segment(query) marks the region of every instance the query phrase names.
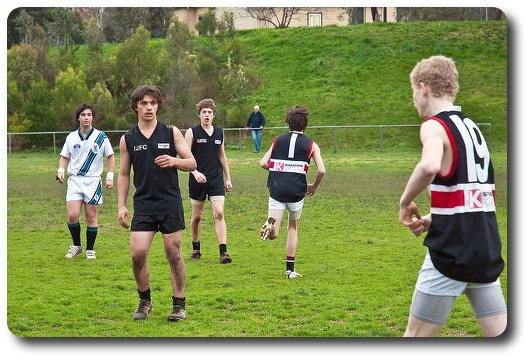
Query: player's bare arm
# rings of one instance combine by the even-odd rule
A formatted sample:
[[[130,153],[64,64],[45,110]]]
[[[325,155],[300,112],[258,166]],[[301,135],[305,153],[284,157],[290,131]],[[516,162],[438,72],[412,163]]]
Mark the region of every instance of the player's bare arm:
[[[56,179],[60,184],[64,183],[65,177],[65,169],[67,168],[69,161],[69,159],[63,156],[60,157],[58,172],[57,170],[57,174]]]
[[[191,128],[189,128],[186,132],[185,137],[185,141],[191,152],[191,150],[193,143],[193,132]],[[190,171],[195,178],[198,183],[206,183],[207,180],[203,173],[202,173],[195,169],[195,170]]]
[[[232,190],[232,186],[231,179],[228,162],[224,146],[224,140],[220,146],[220,150],[219,155],[221,165],[224,173],[225,181],[225,188],[227,192],[233,191]]]
[[[179,156],[179,158],[168,155],[162,155],[155,158],[155,163],[159,166],[163,168],[167,168],[172,167],[182,171],[192,171],[196,169],[196,163],[195,159],[192,154],[190,148],[187,144],[179,129],[173,126],[173,130],[174,142],[176,151]]]
[[[438,122],[431,120],[423,123],[420,132],[420,138],[423,144],[422,157],[420,161],[416,166],[408,182],[400,201],[400,222],[411,229],[418,229],[424,225],[421,215],[417,206],[413,201],[419,194],[427,188],[441,169],[442,160],[444,153],[444,137],[447,137],[443,128]]]
[[[266,170],[269,170],[269,164],[271,156],[272,150],[272,144],[271,147],[264,155],[260,162],[260,166]]]
[[[120,169],[118,177],[118,215],[121,226],[127,229],[129,228],[130,215],[126,205],[130,184],[130,177],[131,163],[128,151],[127,150],[124,136],[122,136],[120,140],[120,146],[119,144],[120,154]]]
[[[107,164],[108,170],[106,180],[106,184],[105,188],[108,190],[113,189],[114,185],[114,180],[115,162],[115,158],[114,154],[107,157]]]
[[[313,148],[311,156],[313,158],[316,168],[317,168],[317,172],[315,180],[312,184],[308,184],[307,187],[306,194],[310,196],[314,195],[314,194],[322,181],[326,173],[324,162],[321,156],[321,152],[319,146],[315,143],[313,143]]]

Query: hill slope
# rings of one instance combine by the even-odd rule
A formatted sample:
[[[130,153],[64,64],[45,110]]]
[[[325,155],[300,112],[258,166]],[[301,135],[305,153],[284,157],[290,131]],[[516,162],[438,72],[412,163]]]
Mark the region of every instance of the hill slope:
[[[282,126],[285,110],[298,103],[305,104],[311,112],[312,125],[409,124],[420,121],[412,104],[409,74],[417,61],[432,55],[442,54],[454,58],[460,73],[460,90],[456,100],[466,114],[477,122],[489,122],[493,124],[492,131],[496,143],[506,143],[507,105],[507,23],[503,21],[477,22],[380,23],[343,27],[324,27],[277,29],[259,29],[238,32],[238,37],[245,45],[244,51],[250,64],[249,70],[260,78],[260,86],[249,97],[249,111],[254,103],[259,104],[267,118],[269,126]]]

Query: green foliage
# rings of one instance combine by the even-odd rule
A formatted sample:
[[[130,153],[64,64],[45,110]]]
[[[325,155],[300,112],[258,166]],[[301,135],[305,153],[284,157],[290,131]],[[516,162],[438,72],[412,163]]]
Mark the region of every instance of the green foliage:
[[[114,88],[114,93],[120,95],[129,94],[138,86],[144,84],[156,84],[158,79],[157,73],[153,73],[153,68],[157,69],[157,54],[153,52],[149,42],[150,34],[144,26],[139,26],[131,37],[125,40],[118,48],[116,52],[115,68],[114,75],[115,79]]]
[[[38,61],[38,53],[36,48],[28,45],[19,45],[9,49],[7,56],[7,67],[8,79],[14,81],[18,89],[24,94],[28,92],[33,82],[42,77],[37,65]]]
[[[199,35],[205,35],[210,36],[214,35],[216,31],[218,26],[215,14],[215,8],[209,8],[208,10],[202,17],[195,26],[199,33]]]
[[[305,104],[310,110],[310,125],[414,124],[420,121],[413,106],[408,75],[417,61],[434,54],[443,54],[454,58],[460,73],[460,91],[456,100],[467,115],[479,123],[491,123],[493,143],[506,145],[507,103],[507,21],[480,21],[396,23],[380,23],[341,27],[305,27],[285,29],[263,29],[236,31],[234,38],[223,35],[191,37],[185,26],[174,19],[168,30],[168,39],[152,39],[146,28],[140,27],[122,44],[104,44],[100,53],[88,52],[88,46],[51,48],[45,52],[35,45],[15,46],[8,51],[8,106],[10,114],[21,110],[16,101],[24,99],[35,81],[43,77],[54,87],[56,69],[66,71],[68,65],[86,74],[86,87],[91,90],[98,83],[105,84],[114,100],[115,109],[106,115],[124,121],[129,126],[137,121],[129,110],[129,95],[138,84],[149,82],[157,84],[165,94],[166,106],[162,114],[165,120],[184,128],[196,123],[194,104],[204,97],[214,98],[220,108],[215,121],[224,126],[243,126],[247,115],[255,103],[260,105],[267,119],[267,126],[284,126],[284,112],[297,103]],[[371,147],[371,135],[356,135],[356,145]],[[400,147],[418,138],[395,139]],[[59,124],[47,130],[63,128]],[[348,143],[351,139],[345,137],[341,142]],[[55,115],[57,121],[65,115]],[[18,89],[9,89],[15,83]]]
[[[68,66],[66,71],[61,71],[57,76],[56,85],[52,92],[53,96],[52,106],[57,117],[60,121],[60,130],[69,130],[77,128],[77,119],[74,119],[72,114],[76,106],[81,103],[86,101],[91,98],[89,89],[86,85],[86,74],[82,71],[76,71],[72,66]]]
[[[258,236],[259,229],[267,215],[266,171],[259,168],[257,156],[250,151],[242,152],[230,149],[227,153],[234,189],[225,200],[225,216],[228,234],[228,250],[234,261],[227,265],[220,264],[213,217],[207,206],[203,218],[200,261],[190,261],[191,237],[189,228],[184,230],[182,240],[183,255],[186,263],[186,308],[189,319],[175,324],[167,321],[171,306],[171,287],[160,234],[155,235],[148,258],[154,310],[144,322],[133,321],[131,316],[139,300],[131,267],[128,232],[117,222],[117,191],[105,191],[98,218],[99,231],[95,247],[98,259],[88,262],[83,254],[70,262],[63,257],[72,241],[66,225],[65,200],[66,187],[54,181],[59,154],[36,152],[18,152],[7,157],[7,274],[6,278],[7,326],[15,336],[33,338],[132,338],[143,337],[194,338],[218,337],[265,338],[382,338],[377,341],[397,343],[405,330],[414,286],[425,252],[421,238],[416,238],[399,223],[397,210],[400,195],[419,157],[419,151],[342,151],[335,154],[322,152],[328,173],[315,195],[306,198],[299,228],[296,268],[304,277],[290,281],[285,278],[285,225],[276,240],[262,241]],[[508,229],[507,152],[491,153],[496,172],[497,219],[503,244],[503,255],[509,268],[513,237],[507,238]],[[482,337],[466,298],[460,297],[441,333],[442,337]],[[191,215],[191,204],[187,195],[187,174],[181,172],[179,178],[186,220]],[[511,303],[507,290],[513,279],[513,271],[504,270],[500,279],[504,294]],[[416,201],[421,211],[428,207],[428,196],[425,192]],[[126,205],[132,210],[133,186]],[[315,168],[311,165],[308,177],[313,180]],[[81,226],[86,229],[86,221],[82,215]],[[81,242],[85,247],[84,229]]]
[[[84,33],[84,40],[88,47],[90,52],[100,52],[102,48],[104,41],[104,34],[98,26],[95,18],[92,16],[87,21]]]

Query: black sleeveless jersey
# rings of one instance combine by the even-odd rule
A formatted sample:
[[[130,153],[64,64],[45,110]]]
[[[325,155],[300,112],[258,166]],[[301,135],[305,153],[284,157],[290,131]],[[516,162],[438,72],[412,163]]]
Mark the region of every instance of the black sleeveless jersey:
[[[495,212],[495,193],[494,172],[488,148],[484,138],[476,124],[459,111],[444,111],[433,117],[426,119],[438,121],[444,128],[449,138],[453,153],[453,162],[449,173],[445,176],[437,175],[430,186],[432,223],[424,241],[429,250],[432,261],[437,270],[446,276],[459,281],[482,283],[494,282],[499,276],[504,268],[504,262],[501,256],[501,244]]]
[[[301,200],[305,197],[307,186],[306,177],[309,166],[312,151],[313,141],[300,132],[293,131],[276,137],[274,140],[269,166],[268,186],[271,197],[280,202],[297,202]]]
[[[219,156],[221,146],[223,142],[223,130],[217,126],[213,126],[214,130],[211,136],[205,131],[201,125],[199,125],[192,128],[193,136],[193,141],[191,151],[196,160],[197,166],[197,170],[205,175],[208,183],[202,184],[197,183],[193,174],[189,173],[189,185],[194,186],[206,186],[217,185],[224,186],[223,172]]]
[[[174,214],[183,211],[181,196],[179,186],[177,171],[175,168],[162,168],[155,164],[154,159],[161,155],[177,156],[174,142],[173,127],[162,123],[158,122],[154,131],[148,140],[141,132],[137,125],[125,134],[125,141],[130,158],[134,173],[134,185],[136,189],[134,196],[134,213],[140,215]]]

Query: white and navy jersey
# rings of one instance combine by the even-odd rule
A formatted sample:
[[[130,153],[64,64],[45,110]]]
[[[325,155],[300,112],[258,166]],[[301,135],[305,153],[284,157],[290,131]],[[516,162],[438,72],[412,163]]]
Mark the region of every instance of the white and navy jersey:
[[[183,212],[182,203],[178,179],[177,168],[162,168],[155,163],[155,158],[162,155],[177,156],[173,132],[173,126],[158,122],[149,139],[145,137],[137,125],[124,135],[127,149],[134,173],[133,183],[136,189],[134,196],[134,213],[138,215],[149,215],[172,214]]]
[[[197,162],[197,170],[205,175],[207,182],[206,184],[198,184],[191,171],[189,175],[189,185],[202,187],[216,185],[224,186],[223,172],[221,162],[219,157],[221,147],[223,143],[223,130],[215,125],[213,128],[213,132],[211,136],[205,131],[201,125],[198,125],[192,128],[193,138],[193,142],[191,147],[191,151]]]
[[[114,154],[111,144],[106,134],[97,129],[92,128],[85,137],[82,135],[79,129],[73,132],[68,135],[64,144],[60,155],[69,159],[68,170],[69,175],[92,177],[100,177],[103,171],[103,157],[107,157]]]
[[[435,120],[443,126],[449,139],[453,154],[453,162],[447,176],[437,175],[430,186],[432,224],[429,229],[424,243],[429,249],[432,261],[437,270],[449,278],[465,282],[488,283],[497,280],[504,267],[504,262],[501,256],[501,244],[495,212],[495,194],[494,171],[487,145],[484,138],[477,125],[457,109],[442,112],[425,120]]]
[[[306,177],[310,162],[312,151],[313,141],[300,132],[291,131],[274,139],[269,166],[268,189],[269,187],[270,197],[280,202],[297,202],[301,200],[305,197],[307,186]]]

